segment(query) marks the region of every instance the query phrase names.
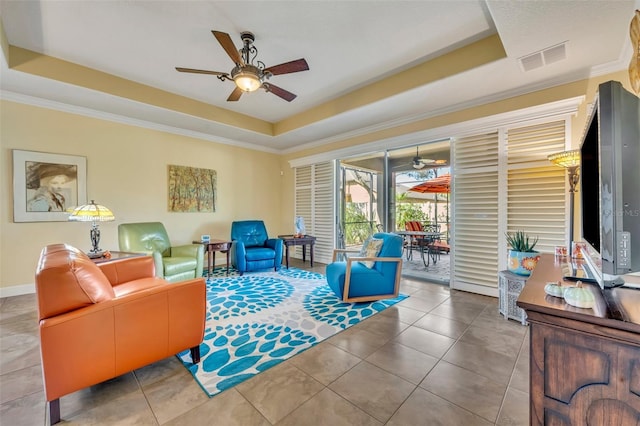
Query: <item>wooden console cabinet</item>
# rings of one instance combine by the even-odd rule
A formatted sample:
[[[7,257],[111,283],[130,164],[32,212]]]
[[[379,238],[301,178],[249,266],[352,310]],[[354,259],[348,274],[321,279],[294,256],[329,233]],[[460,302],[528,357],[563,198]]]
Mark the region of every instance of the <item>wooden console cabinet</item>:
[[[585,284],[597,299],[593,309],[574,308],[562,300],[545,294],[544,287],[547,282],[558,281],[562,276],[562,269],[552,255],[543,255],[520,295],[517,304],[526,311],[530,327],[530,425],[615,426],[640,425],[640,290],[624,289],[601,290],[597,285]]]

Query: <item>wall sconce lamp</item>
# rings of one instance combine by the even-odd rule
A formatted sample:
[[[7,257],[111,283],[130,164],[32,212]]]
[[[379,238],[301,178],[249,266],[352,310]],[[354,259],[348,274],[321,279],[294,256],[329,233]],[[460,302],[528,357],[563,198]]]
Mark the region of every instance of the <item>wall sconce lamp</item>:
[[[577,183],[579,182],[580,177],[579,173],[580,161],[580,150],[570,150],[549,155],[548,160],[553,163],[553,164],[567,169],[569,183],[570,203],[570,218],[569,241],[569,255],[572,255],[574,220],[574,202]]]
[[[76,207],[67,220],[71,221],[92,222],[92,226],[90,232],[90,237],[92,245],[92,249],[87,254],[90,259],[103,257],[103,251],[99,248],[100,232],[97,222],[103,222],[116,220],[114,214],[105,206],[95,204],[94,200],[91,200],[92,203]]]

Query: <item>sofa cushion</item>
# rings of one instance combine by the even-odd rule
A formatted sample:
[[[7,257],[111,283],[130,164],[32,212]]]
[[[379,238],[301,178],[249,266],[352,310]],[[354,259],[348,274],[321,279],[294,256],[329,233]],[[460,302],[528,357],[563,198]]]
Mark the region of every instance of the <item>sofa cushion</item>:
[[[246,250],[246,261],[256,261],[274,259],[275,255],[274,250],[270,248],[258,247],[254,247]]]
[[[363,245],[361,250],[358,255],[358,257],[377,257],[381,250],[382,249],[383,241],[382,239],[368,238]],[[360,261],[360,263],[368,268],[373,268],[375,261]]]
[[[81,251],[71,246],[64,244],[54,244],[46,247],[42,250],[39,263],[36,272],[36,284],[38,297],[39,319],[47,318],[97,303],[110,300],[115,296],[113,289],[107,278],[98,267]]]
[[[166,229],[161,222],[144,222],[140,223],[123,223],[118,226],[119,248],[124,251],[139,252],[150,253],[156,251],[161,253],[165,256],[169,255],[171,246]]]

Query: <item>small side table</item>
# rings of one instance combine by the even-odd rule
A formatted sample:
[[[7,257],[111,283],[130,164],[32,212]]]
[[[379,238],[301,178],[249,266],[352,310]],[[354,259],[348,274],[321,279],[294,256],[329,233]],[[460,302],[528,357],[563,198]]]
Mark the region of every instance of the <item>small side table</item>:
[[[525,311],[516,305],[517,300],[529,277],[527,277],[515,274],[507,270],[498,272],[499,296],[499,310],[500,314],[504,315],[505,319],[514,319],[520,321],[523,325],[527,325],[527,316]]]
[[[292,235],[279,235],[278,238],[282,239],[285,247],[286,255],[285,253],[286,264],[287,270],[289,267],[289,250],[290,246],[302,245],[302,250],[303,262],[307,261],[306,260],[306,246],[308,245],[310,248],[310,266],[313,267],[314,253],[314,248],[316,237],[308,235],[305,235],[301,237],[295,237]]]
[[[226,262],[227,276],[229,273],[229,254],[232,243],[232,241],[222,240],[216,239],[212,239],[208,242],[198,241],[193,241],[193,244],[202,244],[205,246],[205,250],[207,254],[207,279],[211,276],[213,268],[215,264],[215,252],[220,251],[218,252],[226,253]]]
[[[110,257],[106,257],[90,258],[96,264],[106,263],[117,260],[135,257],[147,256],[147,254],[143,253],[128,252],[116,251],[107,251],[110,253]]]

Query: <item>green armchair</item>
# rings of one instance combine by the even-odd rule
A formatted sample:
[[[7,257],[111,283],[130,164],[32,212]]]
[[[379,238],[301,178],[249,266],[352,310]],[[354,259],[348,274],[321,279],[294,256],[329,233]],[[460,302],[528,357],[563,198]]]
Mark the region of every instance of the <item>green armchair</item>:
[[[170,282],[176,282],[201,277],[203,272],[204,256],[204,246],[200,244],[192,244],[172,247],[164,225],[159,222],[147,222],[145,223],[125,223],[118,226],[119,247],[121,251],[134,252],[142,252],[153,256],[155,267],[155,275]]]

